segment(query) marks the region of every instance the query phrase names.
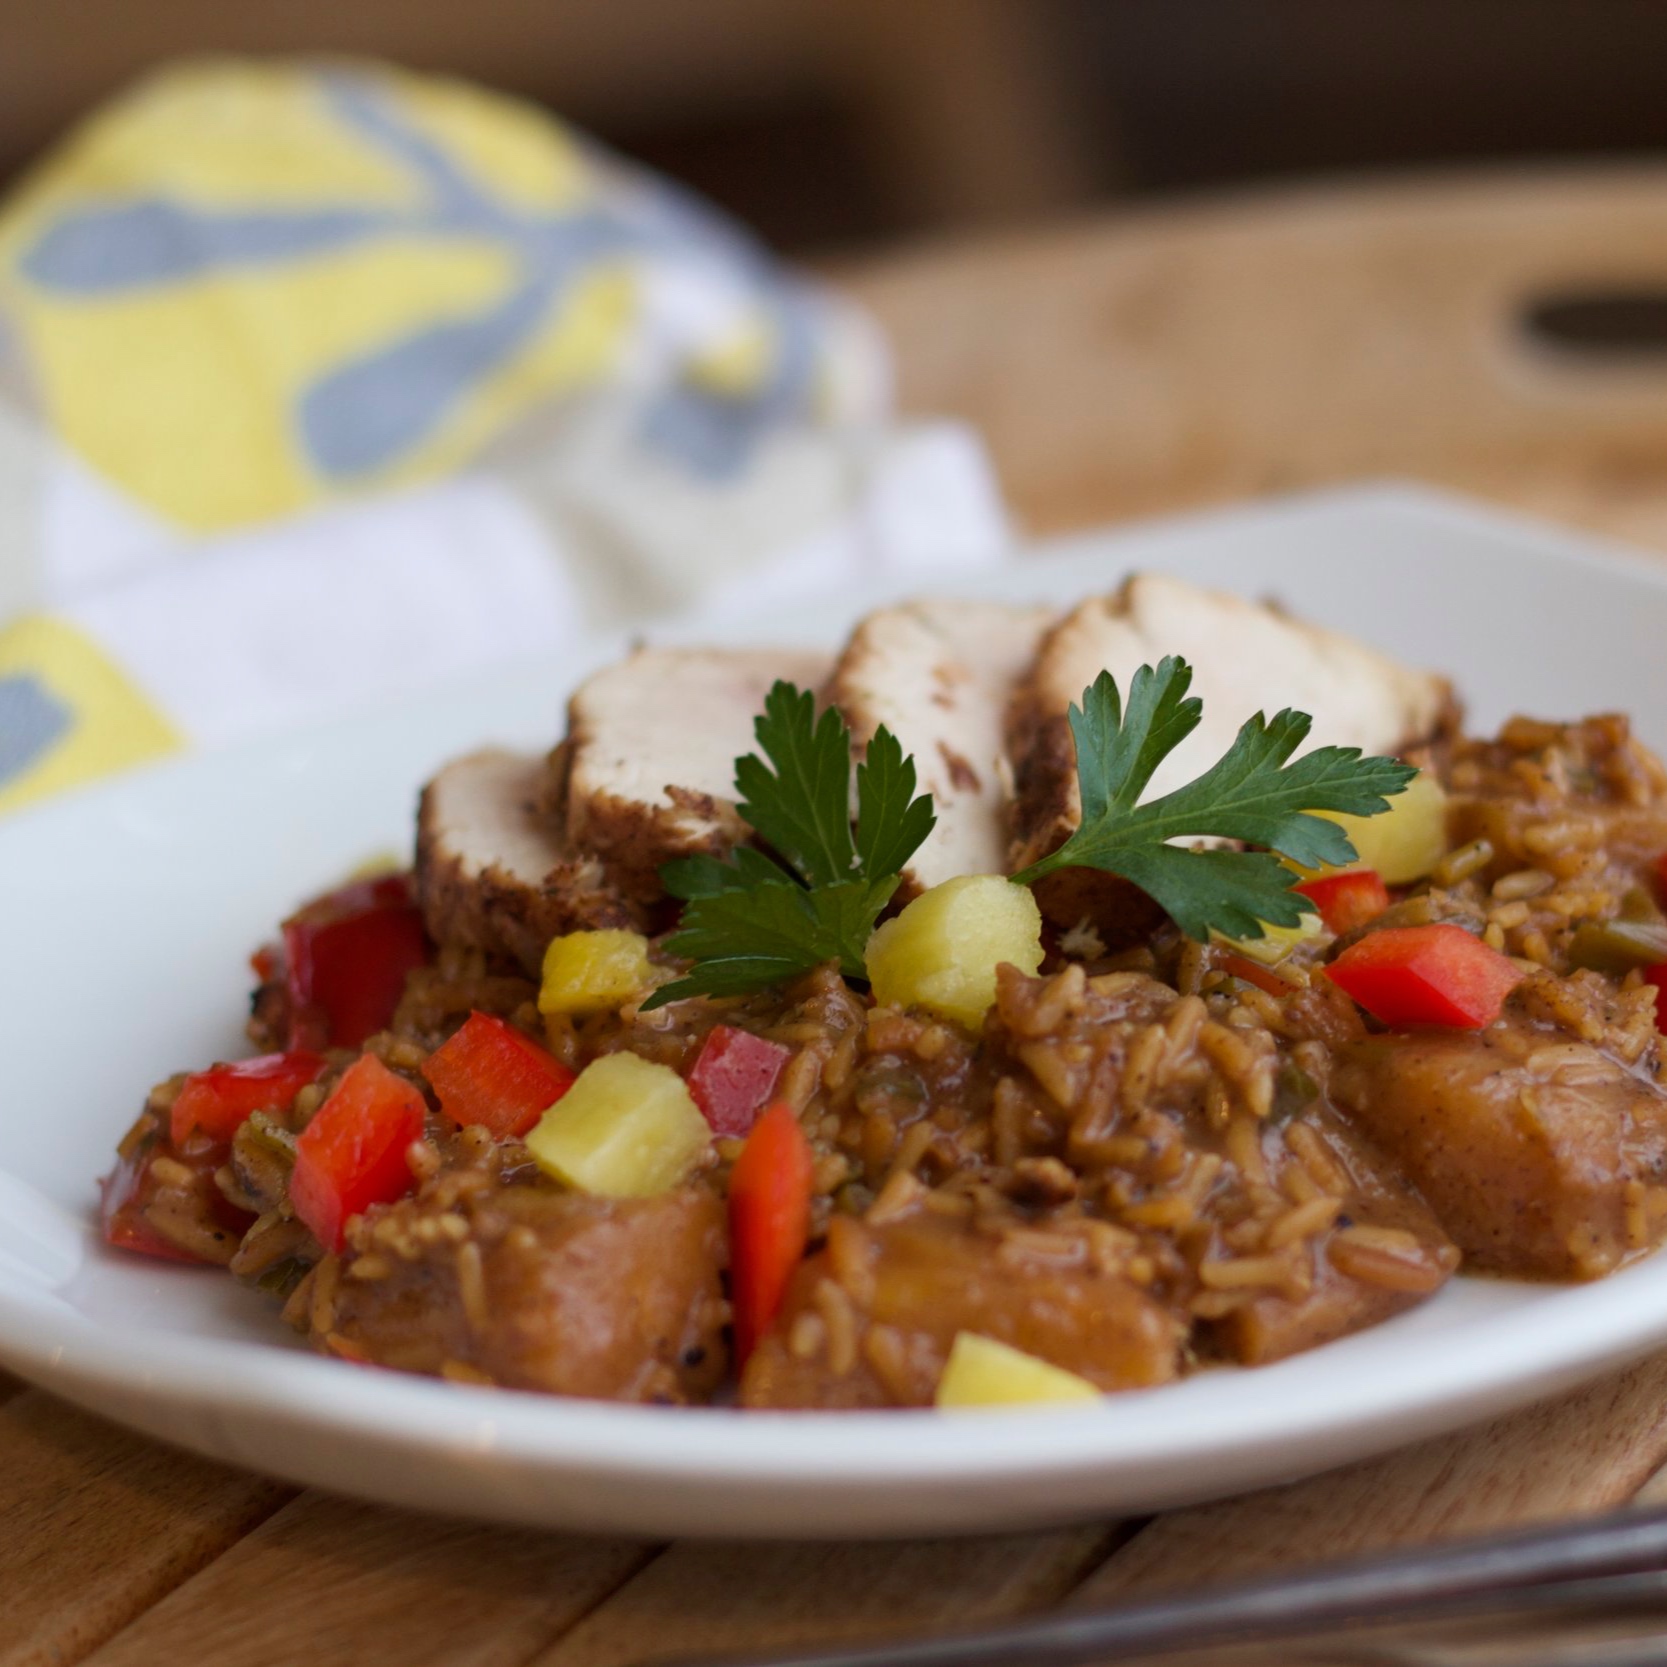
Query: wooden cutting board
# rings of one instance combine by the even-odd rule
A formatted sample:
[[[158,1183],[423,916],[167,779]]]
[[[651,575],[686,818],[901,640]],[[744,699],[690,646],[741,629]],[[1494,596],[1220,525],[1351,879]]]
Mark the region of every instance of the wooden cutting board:
[[[832,274],[874,310],[896,345],[905,408],[966,418],[986,434],[1011,503],[1032,530],[1051,531],[1345,479],[1412,476],[1667,549],[1667,354],[1557,345],[1525,321],[1547,311],[1580,338],[1649,335],[1651,295],[1667,294],[1667,168],[1652,167],[1256,196],[873,260]],[[896,1544],[641,1544],[491,1528],[415,1515],[290,1488],[178,1453],[0,1378],[0,1667],[210,1662],[216,1667],[348,1667],[385,1662],[414,1667],[614,1667],[658,1655],[976,1622],[1510,1524],[1549,1520],[1666,1492],[1667,1357],[1510,1418],[1302,1484],[1160,1517],[1019,1536]]]

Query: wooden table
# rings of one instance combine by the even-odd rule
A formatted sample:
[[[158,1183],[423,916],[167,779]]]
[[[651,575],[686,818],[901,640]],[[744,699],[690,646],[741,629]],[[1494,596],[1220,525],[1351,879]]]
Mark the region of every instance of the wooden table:
[[[1257,197],[891,259],[840,274],[892,331],[909,408],[965,415],[987,433],[1011,500],[1030,527],[1051,530],[1358,476],[1415,476],[1667,547],[1667,365],[1574,366],[1526,343],[1515,321],[1525,298],[1560,285],[1667,285],[1667,169]],[[200,1660],[218,1667],[379,1663],[457,1667],[612,1667],[654,1654],[972,1621],[1374,1547],[1594,1510],[1636,1497],[1667,1462],[1667,1357],[1499,1423],[1288,1488],[1156,1519],[994,1539],[896,1544],[633,1545],[441,1521],[290,1488],[171,1451],[0,1378],[0,1667],[88,1661],[103,1667]]]

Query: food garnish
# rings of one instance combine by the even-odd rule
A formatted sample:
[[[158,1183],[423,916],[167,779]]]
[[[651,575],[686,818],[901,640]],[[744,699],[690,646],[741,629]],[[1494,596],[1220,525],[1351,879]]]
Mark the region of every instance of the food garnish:
[[[736,760],[737,811],[775,854],[739,847],[728,862],[702,855],[667,863],[661,873],[667,892],[685,902],[679,928],[664,944],[669,952],[695,963],[684,977],[657,990],[643,1005],[644,1011],[695,995],[737,995],[768,988],[833,959],[850,978],[864,979],[864,952],[874,925],[899,885],[902,869],[936,824],[930,795],[916,796],[916,769],[889,731],[879,728],[855,772],[857,811],[854,830],[850,813],[852,768],[850,731],[832,707],[817,715],[813,693],[778,680],[754,726],[761,751]]]
[[[1114,677],[1104,672],[1070,710],[1082,808],[1081,826],[1060,848],[1011,878],[1023,886],[1065,867],[1089,867],[1120,875],[1154,898],[1191,938],[1259,939],[1270,927],[1295,928],[1310,905],[1293,890],[1301,878],[1281,858],[1310,871],[1343,868],[1357,860],[1345,829],[1318,812],[1374,817],[1419,774],[1415,767],[1348,747],[1321,747],[1290,763],[1313,723],[1310,715],[1290,709],[1248,718],[1227,754],[1197,779],[1145,805],[1138,799],[1159,765],[1198,725],[1203,704],[1187,694],[1193,671],[1172,655],[1133,674],[1126,711]],[[754,726],[762,752],[735,761],[740,815],[774,853],[739,847],[727,861],[703,855],[667,863],[661,873],[667,892],[685,902],[679,929],[666,940],[667,951],[695,963],[684,977],[653,992],[644,1010],[693,996],[750,994],[835,960],[848,978],[863,980],[868,937],[899,885],[901,870],[935,825],[931,797],[915,795],[916,769],[889,731],[879,728],[856,772],[858,818],[850,820],[851,743],[846,723],[832,707],[817,715],[813,693],[778,680]],[[1239,840],[1265,850],[1193,850],[1167,842],[1183,836]]]
[[[1160,904],[1186,935],[1203,942],[1214,932],[1239,940],[1262,937],[1267,925],[1295,927],[1309,904],[1292,890],[1298,879],[1279,857],[1309,869],[1345,867],[1356,860],[1356,849],[1342,828],[1314,812],[1375,816],[1418,774],[1416,768],[1350,747],[1322,746],[1289,763],[1313,725],[1309,714],[1286,708],[1269,720],[1259,713],[1246,720],[1226,755],[1193,781],[1143,805],[1139,797],[1160,764],[1199,724],[1202,702],[1187,695],[1193,673],[1184,659],[1168,655],[1156,667],[1142,666],[1131,679],[1126,711],[1113,676],[1104,671],[1070,710],[1082,809],[1080,827],[1057,849],[1012,878],[1030,884],[1056,869],[1090,867],[1126,878]],[[1262,850],[1189,849],[1168,842],[1183,837],[1235,839]]]

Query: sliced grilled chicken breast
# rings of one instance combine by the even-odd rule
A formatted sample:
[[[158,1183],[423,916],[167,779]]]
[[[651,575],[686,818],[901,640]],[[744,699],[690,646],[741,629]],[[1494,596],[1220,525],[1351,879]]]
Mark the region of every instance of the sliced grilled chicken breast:
[[[1165,576],[1139,574],[1111,595],[1086,600],[1047,632],[1032,668],[1016,692],[1007,730],[1017,781],[1011,868],[1019,869],[1058,847],[1080,822],[1074,749],[1065,713],[1103,669],[1111,672],[1125,694],[1135,669],[1178,653],[1193,666],[1192,693],[1203,699],[1202,723],[1158,766],[1144,797],[1155,798],[1191,780],[1226,752],[1243,721],[1255,712],[1294,707],[1313,714],[1315,722],[1304,750],[1321,745],[1357,746],[1370,753],[1400,754],[1451,729],[1457,715],[1451,687],[1442,677],[1409,668],[1351,638],[1293,619],[1278,609]]]
[[[544,804],[549,766],[544,757],[487,749],[448,763],[424,788],[419,807],[415,876],[416,892],[430,935],[438,941],[463,944],[514,959],[536,975],[548,940],[561,933],[584,928],[639,926],[641,915],[607,885],[599,862],[574,855]]]
[[[1012,778],[1004,753],[1004,725],[1016,682],[1034,660],[1039,640],[1056,613],[1050,608],[965,600],[924,601],[877,611],[858,624],[826,685],[828,698],[844,714],[860,752],[883,724],[915,760],[920,789],[933,795],[938,824],[906,869],[898,897],[904,900],[942,881],[964,874],[1003,872],[1007,857]]]
[[[753,724],[773,683],[782,677],[803,687],[817,687],[828,672],[826,656],[784,649],[722,651],[644,648],[586,682],[570,701],[564,794],[567,847],[597,858],[610,883],[632,902],[646,906],[663,895],[657,871],[667,860],[696,853],[723,854],[747,835],[733,805],[734,759],[755,747]]]

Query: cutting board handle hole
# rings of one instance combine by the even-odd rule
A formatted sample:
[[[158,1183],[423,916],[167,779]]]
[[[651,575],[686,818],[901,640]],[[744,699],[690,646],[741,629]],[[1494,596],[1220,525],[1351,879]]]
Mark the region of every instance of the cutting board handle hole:
[[[1530,299],[1519,311],[1520,326],[1535,345],[1570,358],[1596,364],[1667,360],[1667,282],[1658,288],[1558,290]]]

